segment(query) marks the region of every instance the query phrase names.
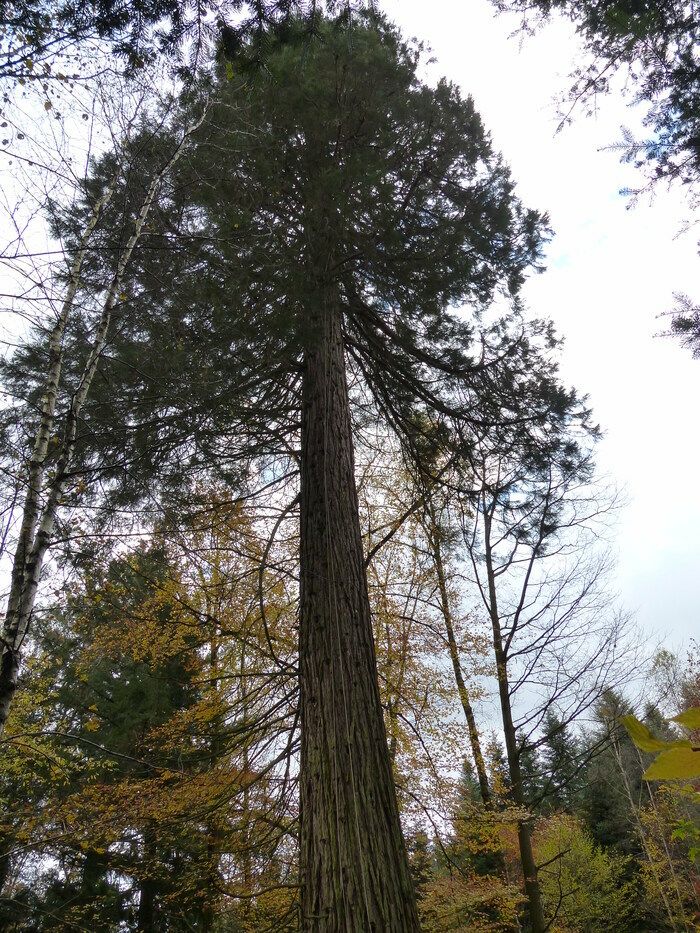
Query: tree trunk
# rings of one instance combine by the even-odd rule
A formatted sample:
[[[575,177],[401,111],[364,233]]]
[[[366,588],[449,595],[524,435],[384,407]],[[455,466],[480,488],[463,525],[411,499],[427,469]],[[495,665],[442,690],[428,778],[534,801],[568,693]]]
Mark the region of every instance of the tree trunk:
[[[492,626],[494,654],[496,662],[501,712],[513,801],[519,807],[526,808],[515,726],[513,721],[507,667],[507,656],[504,648],[499,614],[490,538],[491,517],[484,503],[485,551],[489,606]],[[531,828],[528,822],[520,821],[518,825],[518,837],[520,857],[524,878],[524,885],[528,903],[529,930],[533,933],[545,933],[546,928],[537,868],[532,847]]]
[[[144,832],[142,865],[145,873],[139,878],[139,902],[137,916],[136,933],[148,933],[154,929],[156,919],[156,882],[151,875],[155,861],[155,846],[151,828],[146,828]]]
[[[532,847],[531,828],[528,822],[521,820],[518,824],[518,838],[520,857],[524,878],[525,891],[528,902],[529,927],[532,933],[543,933],[546,929],[537,868]],[[507,677],[505,675],[505,666],[502,660],[497,660],[499,690],[512,796],[514,803],[519,807],[527,807],[524,795],[515,728],[513,724]]]
[[[440,602],[448,643],[449,652],[458,693],[468,727],[471,748],[477,774],[482,801],[487,810],[491,804],[491,797],[486,768],[481,747],[480,736],[463,673],[455,633],[445,570],[440,542],[438,523],[433,506],[429,503],[427,509],[429,526],[428,537],[437,578]]]
[[[393,933],[410,933],[419,929],[415,898],[398,811],[380,699],[354,474],[354,458],[342,330],[342,315],[335,293],[326,287],[310,324],[311,337],[305,356],[302,399],[300,567],[301,836],[300,840],[302,930],[323,933]]]
[[[12,839],[8,834],[0,833],[0,897],[2,897],[7,882],[10,875],[11,863],[10,853],[12,849]]]
[[[152,880],[148,878],[141,879],[139,894],[139,903],[137,919],[137,933],[146,933],[153,930],[153,926],[155,919],[155,886]]]

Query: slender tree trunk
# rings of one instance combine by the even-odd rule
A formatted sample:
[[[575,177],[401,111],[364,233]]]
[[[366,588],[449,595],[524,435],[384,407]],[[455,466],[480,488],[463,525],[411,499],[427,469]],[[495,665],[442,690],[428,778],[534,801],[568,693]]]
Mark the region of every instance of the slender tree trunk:
[[[419,929],[414,892],[400,822],[380,700],[369,602],[363,556],[354,473],[354,458],[340,309],[334,291],[325,287],[311,323],[303,380],[301,464],[300,625],[301,770],[300,775],[301,835],[300,841],[302,930],[323,933],[410,933]]]
[[[633,822],[659,894],[664,906],[670,927],[675,932],[678,928],[672,906],[669,899],[666,886],[659,874],[657,864],[649,845],[645,829],[639,815],[640,801],[635,798],[626,769],[623,762],[617,740],[613,738],[612,746],[618,768],[633,817]],[[684,929],[688,930],[684,923]]]
[[[152,825],[146,825],[143,831],[143,848],[142,865],[145,873],[139,878],[139,901],[136,922],[136,933],[150,933],[154,930],[158,912],[157,903],[157,881],[151,874],[156,863],[156,847]],[[173,876],[177,876],[177,869],[173,868]]]
[[[152,880],[148,878],[143,878],[140,884],[139,895],[139,903],[137,919],[137,933],[151,933],[155,919],[155,886]]]
[[[240,822],[241,852],[240,858],[243,887],[246,894],[252,894],[254,885],[253,856],[254,839],[252,829],[251,809],[250,774],[250,760],[248,740],[246,738],[243,750],[242,768],[244,779],[241,798],[241,818]],[[241,715],[244,722],[248,721],[249,714],[247,693],[248,689],[245,673],[246,667],[246,656],[245,643],[241,649],[240,665],[239,669],[241,689]],[[243,900],[241,907],[244,917],[247,921],[252,906],[250,898]]]
[[[104,856],[93,850],[88,850],[83,864],[79,902],[82,906],[94,909],[100,883],[104,879],[107,872],[107,862]]]
[[[481,747],[480,736],[463,673],[455,634],[451,607],[436,515],[433,507],[430,503],[427,508],[429,525],[428,534],[438,585],[441,611],[443,616],[448,643],[448,647],[458,693],[468,727],[470,744],[478,778],[480,792],[485,808],[489,808],[491,804],[491,796],[486,768]]]
[[[216,902],[215,893],[218,889],[222,831],[220,813],[215,809],[209,816],[206,823],[207,877],[204,894],[201,921],[201,933],[209,933],[213,929],[216,916]],[[217,714],[210,723],[209,769],[212,774],[216,770],[221,756],[220,738],[223,724],[218,705],[219,693],[219,634],[215,624],[212,628],[209,645],[209,676],[211,680],[211,688],[217,699]],[[212,607],[207,599],[206,612],[209,619],[219,618],[219,606]],[[218,567],[215,563],[212,576],[212,587],[218,603],[218,593],[216,584],[218,579]]]
[[[51,435],[55,428],[55,409],[63,361],[62,341],[79,282],[84,254],[102,208],[112,196],[111,191],[97,205],[81,241],[81,247],[73,263],[69,288],[60,317],[52,331],[49,342],[49,369],[42,399],[40,424],[34,441],[27,477],[27,489],[18,544],[14,554],[9,593],[1,639],[0,672],[0,736],[3,733],[18,684],[23,644],[29,632],[37,593],[46,555],[50,545],[59,506],[69,479],[76,445],[78,424],[107,341],[109,330],[133,251],[140,239],[151,208],[163,181],[180,157],[189,138],[200,126],[207,112],[208,104],[198,120],[186,129],[172,155],[152,180],[136,217],[133,230],[118,258],[115,272],[108,288],[90,350],[67,413],[62,437],[58,439],[57,458],[52,478],[44,483],[44,468]]]
[[[491,518],[486,506],[484,510],[485,552],[489,605],[492,627],[494,654],[496,662],[500,704],[513,802],[519,807],[525,808],[527,804],[524,793],[515,726],[513,720],[507,668],[507,657],[504,648],[500,621],[491,547],[490,528]],[[518,837],[521,865],[523,870],[525,891],[527,897],[529,928],[533,933],[545,933],[546,927],[536,864],[532,847],[531,828],[528,822],[521,820],[518,825]]]
[[[656,799],[649,782],[645,781],[644,785],[649,799],[650,807],[654,814],[655,820],[655,827],[663,849],[670,876],[672,880],[680,915],[684,931],[689,929],[688,923],[690,922],[687,917],[686,904],[683,896],[682,883],[679,879],[672,853],[669,848],[668,842],[664,828],[664,819],[659,812]],[[641,799],[636,808],[633,804],[636,819],[643,833],[643,827],[640,815],[641,805]],[[644,765],[640,751],[636,749],[640,765]],[[619,765],[622,762],[618,760]]]
[[[112,198],[117,179],[116,175],[104,195],[96,203],[81,238],[79,247],[70,268],[67,291],[59,314],[49,334],[47,369],[42,398],[39,407],[40,417],[25,475],[22,479],[26,486],[21,525],[13,559],[8,600],[3,626],[0,659],[0,734],[2,734],[16,688],[20,669],[20,653],[23,637],[23,604],[26,600],[26,592],[30,585],[28,569],[31,564],[41,514],[45,469],[51,437],[55,427],[55,412],[64,360],[64,336],[73,309],[88,245],[103,210]]]

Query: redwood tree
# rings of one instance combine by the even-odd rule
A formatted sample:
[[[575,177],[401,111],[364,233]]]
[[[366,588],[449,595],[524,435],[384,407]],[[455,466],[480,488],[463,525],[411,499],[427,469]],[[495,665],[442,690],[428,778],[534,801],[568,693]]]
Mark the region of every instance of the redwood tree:
[[[520,323],[513,302],[527,269],[536,261],[544,228],[543,218],[519,204],[507,169],[493,150],[472,102],[444,80],[432,88],[417,79],[418,52],[380,18],[320,22],[317,43],[269,37],[265,70],[243,81],[235,56],[229,56],[215,82],[219,103],[210,108],[196,153],[183,160],[131,269],[127,306],[104,363],[103,378],[85,413],[82,455],[102,477],[131,492],[152,475],[182,488],[192,470],[204,464],[240,487],[290,474],[283,462],[300,466],[301,901],[304,930],[417,930],[415,902],[398,814],[380,703],[354,477],[353,419],[369,407],[381,414],[413,457],[469,448],[475,427],[540,434],[544,425],[562,416],[570,399],[543,367],[532,365],[547,328]],[[507,314],[487,328],[473,315],[499,293]],[[110,175],[108,158],[94,168],[90,184],[99,191]],[[143,158],[163,142],[145,132]],[[199,90],[195,87],[183,103],[183,120]],[[109,254],[109,210],[104,219],[105,253]],[[93,275],[100,275],[101,251],[95,248]],[[21,358],[12,374],[24,377]]]

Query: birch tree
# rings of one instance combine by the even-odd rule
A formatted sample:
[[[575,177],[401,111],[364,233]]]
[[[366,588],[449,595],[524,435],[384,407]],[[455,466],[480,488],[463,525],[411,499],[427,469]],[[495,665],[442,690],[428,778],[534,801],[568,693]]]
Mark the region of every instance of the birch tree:
[[[93,205],[69,269],[66,295],[56,321],[49,332],[47,351],[47,369],[38,409],[38,422],[22,481],[24,493],[18,537],[13,556],[10,586],[3,626],[0,666],[0,735],[3,730],[18,683],[22,647],[29,633],[40,578],[54,530],[57,514],[68,484],[76,480],[73,470],[75,449],[82,412],[107,343],[116,306],[122,297],[126,272],[162,183],[181,155],[190,137],[202,123],[203,115],[187,127],[167,161],[153,176],[134,221],[132,231],[118,255],[112,276],[103,298],[77,385],[66,401],[66,410],[62,419],[57,420],[57,406],[64,363],[64,340],[80,286],[87,250],[101,214],[113,196],[116,184],[115,178]]]

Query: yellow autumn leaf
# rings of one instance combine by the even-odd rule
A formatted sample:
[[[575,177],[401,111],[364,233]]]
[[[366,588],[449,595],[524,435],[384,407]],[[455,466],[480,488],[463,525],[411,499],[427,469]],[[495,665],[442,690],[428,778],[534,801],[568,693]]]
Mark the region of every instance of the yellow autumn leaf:
[[[676,722],[685,727],[692,730],[696,729],[700,729],[700,707],[695,707],[687,710],[672,719],[672,721]]]
[[[667,780],[700,778],[700,748],[684,747],[677,747],[662,751],[642,775],[645,780]]]
[[[635,745],[643,751],[648,752],[661,752],[672,748],[681,747],[689,747],[690,743],[684,740],[680,740],[671,742],[667,742],[654,737],[648,728],[633,715],[620,716],[620,721],[626,728]]]

